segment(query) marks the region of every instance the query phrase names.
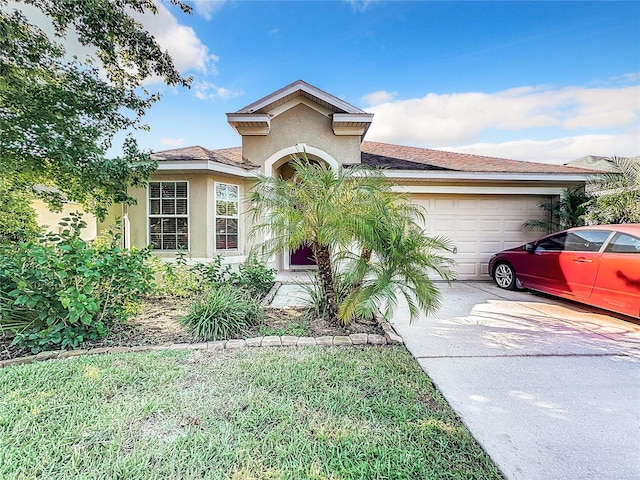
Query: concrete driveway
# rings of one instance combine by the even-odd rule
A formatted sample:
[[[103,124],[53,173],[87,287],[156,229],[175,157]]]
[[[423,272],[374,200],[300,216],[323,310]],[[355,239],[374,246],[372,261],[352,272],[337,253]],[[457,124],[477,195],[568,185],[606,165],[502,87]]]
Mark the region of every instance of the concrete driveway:
[[[443,308],[436,314],[409,324],[406,308],[400,308],[394,318],[394,327],[403,338],[409,350],[508,479],[537,480],[640,479],[640,326],[600,311],[526,292],[510,292],[499,289],[490,282],[456,282],[450,288],[444,283],[440,286],[444,297]]]

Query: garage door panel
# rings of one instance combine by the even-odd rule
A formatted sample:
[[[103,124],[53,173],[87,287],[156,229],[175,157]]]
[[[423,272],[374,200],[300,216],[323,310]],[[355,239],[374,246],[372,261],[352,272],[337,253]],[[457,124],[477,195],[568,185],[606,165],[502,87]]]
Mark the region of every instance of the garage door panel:
[[[480,253],[484,255],[491,255],[497,252],[501,247],[500,241],[480,241]]]
[[[502,222],[500,220],[492,219],[481,219],[478,223],[478,228],[483,232],[491,232],[500,231]]]
[[[544,213],[536,205],[546,197],[529,195],[430,195],[414,195],[413,201],[426,208],[427,212],[425,224],[425,230],[428,235],[442,235],[450,238],[458,252],[451,257],[457,262],[456,273],[458,279],[486,279],[489,258],[493,253],[522,244],[539,236],[538,232],[525,231],[521,225],[528,220],[544,217]]]
[[[508,232],[517,233],[519,236],[522,231],[522,224],[531,217],[527,217],[525,220],[517,219],[504,219],[504,227],[503,231]]]
[[[457,231],[466,232],[472,232],[478,229],[480,225],[478,221],[474,219],[459,219],[457,222]]]
[[[471,254],[475,254],[479,253],[478,250],[478,242],[472,241],[465,241],[462,240],[454,242],[457,248],[457,255]]]
[[[448,210],[452,212],[455,208],[455,200],[453,199],[434,199],[432,202],[432,208],[444,212]]]
[[[441,219],[435,218],[428,222],[427,225],[431,224],[434,232],[443,231],[443,232],[448,231],[455,231],[455,221],[452,219]]]
[[[462,277],[467,278],[474,278],[478,276],[478,263],[474,261],[465,262],[463,261],[458,261],[456,270],[458,279],[462,279]]]

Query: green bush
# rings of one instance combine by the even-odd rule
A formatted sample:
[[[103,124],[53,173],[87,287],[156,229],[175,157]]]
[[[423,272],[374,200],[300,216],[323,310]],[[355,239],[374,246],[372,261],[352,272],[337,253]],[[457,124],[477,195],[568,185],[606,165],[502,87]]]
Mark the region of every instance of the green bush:
[[[257,301],[253,299],[247,291],[229,284],[224,284],[211,288],[203,295],[199,297],[190,305],[188,314],[181,318],[181,323],[189,329],[197,340],[215,340],[232,338],[242,333],[250,326],[258,324],[263,319],[263,310]]]
[[[267,266],[253,257],[249,257],[246,262],[239,266],[239,273],[235,282],[238,285],[244,288],[256,297],[261,298],[270,290],[273,285],[275,278],[276,270],[267,268]]]
[[[328,311],[329,307],[327,298],[324,293],[319,279],[315,271],[311,276],[311,282],[298,283],[298,285],[304,292],[308,301],[306,306],[307,310],[305,313],[306,318],[318,318],[323,319],[328,318]],[[342,303],[353,288],[353,283],[348,274],[335,269],[334,274],[335,286],[338,303]]]
[[[36,213],[31,204],[33,197],[22,188],[18,188],[5,178],[0,179],[0,245],[16,244],[19,242],[25,242],[37,240],[38,235],[42,230],[38,224],[36,218]]]
[[[150,253],[149,249],[137,250],[124,250],[119,245],[120,234],[116,231],[111,232],[112,243],[92,244],[82,239],[79,234],[86,225],[78,212],[61,221],[62,233],[40,236],[40,242],[33,244],[20,243],[12,248],[0,250],[0,324],[16,333],[14,344],[30,348],[34,352],[54,348],[76,348],[88,340],[96,340],[106,335],[113,322],[126,320],[132,311],[132,306],[141,294],[149,293],[152,285],[152,273],[145,263]]]
[[[161,295],[183,297],[189,297],[203,292],[207,289],[222,285],[232,285],[243,288],[256,297],[261,298],[269,291],[274,282],[276,270],[268,268],[262,263],[251,257],[244,263],[239,266],[237,273],[232,271],[231,265],[222,265],[223,256],[218,256],[208,263],[199,263],[192,266],[188,266],[183,254],[179,253],[175,262],[166,262],[157,257],[151,257],[147,263],[154,273],[156,284],[154,294]]]
[[[198,263],[191,268],[198,274],[202,283],[209,286],[234,283],[237,275],[232,270],[232,266],[227,264],[223,268],[222,261],[222,256],[219,255],[214,258],[214,260],[208,263]]]
[[[155,295],[185,298],[202,292],[204,288],[200,276],[191,268],[181,263],[172,263],[163,261],[161,258],[151,255],[147,261],[147,266],[153,273],[155,283],[153,292]]]

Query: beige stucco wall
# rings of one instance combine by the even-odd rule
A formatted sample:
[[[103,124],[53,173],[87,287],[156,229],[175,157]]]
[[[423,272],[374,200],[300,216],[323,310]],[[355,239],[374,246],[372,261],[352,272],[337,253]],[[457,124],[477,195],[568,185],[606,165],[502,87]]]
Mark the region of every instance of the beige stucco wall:
[[[98,235],[103,235],[115,225],[118,219],[122,220],[124,213],[122,204],[114,204],[109,207],[105,218],[103,222],[98,221],[97,226],[97,231]]]
[[[203,172],[196,173],[153,174],[150,181],[187,181],[189,192],[189,249],[187,253],[187,259],[193,261],[208,261],[220,255],[230,263],[237,263],[242,261],[250,252],[254,244],[261,239],[251,239],[248,234],[251,227],[251,221],[246,200],[253,181],[226,175]],[[238,185],[240,196],[239,247],[238,251],[216,251],[215,244],[214,186],[216,182]],[[128,207],[128,214],[131,232],[131,245],[141,248],[149,244],[148,229],[148,204],[146,188],[129,189],[129,194],[137,199],[137,205]],[[162,257],[171,258],[175,257],[175,252],[165,251],[157,251],[153,253]]]
[[[53,212],[48,208],[47,204],[37,198],[32,204],[36,212],[36,222],[43,227],[45,232],[58,233],[60,232],[59,222],[73,212],[79,212],[83,213],[83,220],[87,223],[87,227],[81,233],[81,237],[85,240],[93,240],[97,235],[97,222],[95,216],[89,213],[85,212],[80,204],[72,203],[64,203],[61,212]]]
[[[340,164],[360,163],[360,136],[337,136],[333,134],[331,118],[303,104],[298,105],[271,119],[271,128],[269,134],[265,136],[256,135],[252,136],[245,135],[242,140],[242,147],[243,157],[255,165],[263,166],[266,160],[279,151],[292,147],[298,144],[305,144],[325,152]],[[291,160],[288,155],[283,158],[283,162]]]

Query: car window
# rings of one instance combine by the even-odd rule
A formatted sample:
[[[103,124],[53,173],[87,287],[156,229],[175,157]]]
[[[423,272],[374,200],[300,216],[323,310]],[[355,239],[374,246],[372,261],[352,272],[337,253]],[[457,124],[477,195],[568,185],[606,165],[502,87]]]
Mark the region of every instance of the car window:
[[[543,251],[559,251],[564,250],[565,240],[566,242],[567,234],[565,233],[561,233],[536,242],[536,251],[542,250]]]
[[[602,246],[611,233],[607,231],[593,230],[587,230],[583,231],[566,232],[555,235],[542,240],[536,243],[536,250],[547,251],[578,251],[595,252],[599,251]]]
[[[613,253],[633,253],[640,254],[640,238],[629,235],[628,234],[618,233],[612,240],[607,247],[605,251]]]
[[[582,231],[569,232],[569,233],[565,242],[565,250],[570,251],[577,251],[598,252],[610,234],[610,231],[590,230],[584,230]]]

